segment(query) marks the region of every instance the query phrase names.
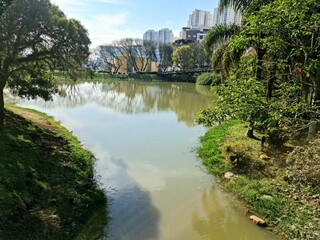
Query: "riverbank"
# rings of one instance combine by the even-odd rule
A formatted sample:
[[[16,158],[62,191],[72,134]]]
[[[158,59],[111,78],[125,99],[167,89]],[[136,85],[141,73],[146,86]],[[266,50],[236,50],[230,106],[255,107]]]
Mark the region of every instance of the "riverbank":
[[[4,131],[0,133],[0,150],[1,154],[0,171],[0,239],[100,239],[103,235],[107,220],[106,213],[106,201],[103,191],[99,189],[94,179],[94,169],[93,154],[83,148],[78,140],[68,131],[52,118],[42,113],[32,110],[6,106]]]
[[[281,239],[299,239],[303,240],[312,239],[319,239],[320,235],[320,188],[318,183],[319,179],[319,155],[320,137],[306,146],[297,146],[290,144],[284,145],[280,150],[267,145],[262,146],[260,141],[244,137],[247,128],[246,124],[239,121],[231,121],[211,129],[201,139],[202,146],[198,150],[198,154],[207,168],[209,172],[220,178],[222,187],[231,192],[246,204],[248,209],[248,214],[254,213],[266,220],[270,230],[274,231]],[[258,133],[256,137],[260,138],[264,135]]]
[[[158,75],[155,73],[147,73],[125,74],[121,74],[99,73],[93,73],[93,75],[89,76],[84,76],[77,79],[76,82],[81,82],[90,80],[91,81],[109,81],[113,80],[126,81],[130,81],[151,82],[184,82],[195,83],[197,78],[197,75],[183,74],[162,75]],[[55,78],[56,82],[62,82],[62,83],[70,81],[70,79],[65,75],[60,73],[56,73]]]

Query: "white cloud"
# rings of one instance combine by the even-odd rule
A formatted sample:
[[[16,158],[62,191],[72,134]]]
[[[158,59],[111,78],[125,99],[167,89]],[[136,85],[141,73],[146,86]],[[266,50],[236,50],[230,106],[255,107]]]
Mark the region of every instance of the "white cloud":
[[[123,12],[118,14],[110,14],[96,15],[89,19],[83,20],[82,22],[87,29],[88,29],[90,38],[92,42],[92,47],[95,47],[101,44],[109,43],[114,40],[118,40],[122,38],[129,37],[141,37],[140,33],[125,29],[126,23],[127,25],[128,14],[127,12]]]
[[[68,17],[72,17],[77,19],[81,21],[81,22],[88,31],[92,43],[92,47],[95,47],[101,44],[109,43],[115,40],[128,37],[142,37],[140,32],[136,32],[128,29],[126,25],[127,25],[129,15],[127,10],[119,13],[106,14],[90,15],[88,9],[93,10],[97,7],[97,3],[102,3],[116,5],[126,5],[128,4],[127,0],[52,0],[53,3],[57,5],[66,13]]]

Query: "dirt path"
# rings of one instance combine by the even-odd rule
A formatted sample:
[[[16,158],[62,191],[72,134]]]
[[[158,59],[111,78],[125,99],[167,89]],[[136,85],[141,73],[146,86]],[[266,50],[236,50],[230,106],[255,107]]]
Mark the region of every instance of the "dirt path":
[[[52,125],[47,119],[47,118],[40,113],[32,112],[33,110],[32,111],[21,109],[23,108],[11,107],[6,107],[6,109],[7,109],[33,122],[43,128],[47,129],[52,132],[56,133],[56,130]]]

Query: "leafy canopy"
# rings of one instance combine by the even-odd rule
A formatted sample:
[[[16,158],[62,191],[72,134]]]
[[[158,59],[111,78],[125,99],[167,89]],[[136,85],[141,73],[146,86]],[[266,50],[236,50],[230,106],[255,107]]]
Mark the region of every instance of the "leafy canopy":
[[[39,96],[47,100],[55,90],[52,80],[52,72],[55,70],[79,70],[89,54],[89,47],[90,42],[87,31],[80,22],[74,19],[68,19],[60,9],[55,5],[51,4],[49,0],[14,0],[10,6],[4,5],[2,0],[1,7],[6,6],[5,11],[1,14],[0,21],[0,119],[3,123],[3,109],[4,105],[3,96],[3,90],[6,85],[10,88],[17,94],[23,97],[29,97],[34,98]]]
[[[192,48],[188,45],[185,45],[178,47],[174,52],[172,57],[174,64],[182,70],[183,70],[194,67],[193,66],[193,52]]]

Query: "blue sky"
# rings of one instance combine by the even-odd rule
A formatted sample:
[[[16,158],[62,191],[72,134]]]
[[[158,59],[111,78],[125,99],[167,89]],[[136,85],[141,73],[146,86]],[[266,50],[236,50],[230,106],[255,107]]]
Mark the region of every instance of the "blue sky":
[[[59,6],[62,11],[69,17],[75,18],[81,21],[84,26],[88,29],[90,38],[92,42],[92,47],[111,42],[125,37],[142,38],[144,31],[151,29],[158,30],[162,28],[170,28],[176,36],[182,27],[187,26],[188,17],[195,8],[212,12],[218,4],[218,0],[141,0],[50,0],[55,4]]]

